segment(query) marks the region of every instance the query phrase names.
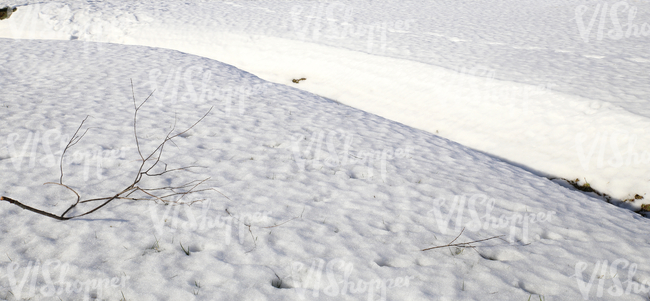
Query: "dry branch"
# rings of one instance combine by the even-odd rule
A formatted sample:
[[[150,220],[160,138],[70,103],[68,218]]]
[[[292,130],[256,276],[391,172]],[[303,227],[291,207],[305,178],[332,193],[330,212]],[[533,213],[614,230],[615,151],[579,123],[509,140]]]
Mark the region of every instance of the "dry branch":
[[[60,163],[60,175],[58,183],[50,182],[44,184],[59,185],[73,192],[76,196],[76,202],[68,207],[61,215],[58,215],[31,207],[11,198],[4,196],[0,197],[0,201],[6,201],[23,209],[45,216],[59,220],[67,220],[87,215],[92,213],[100,209],[116,199],[129,200],[152,200],[161,201],[165,203],[171,202],[171,197],[180,197],[173,202],[180,201],[185,196],[191,193],[215,189],[201,189],[197,190],[197,187],[209,179],[197,180],[191,181],[178,186],[169,186],[153,188],[144,188],[138,185],[143,178],[143,176],[154,177],[177,171],[185,170],[197,166],[190,166],[167,170],[167,165],[163,161],[164,166],[162,172],[154,173],[151,172],[161,161],[165,144],[175,138],[187,132],[193,128],[209,114],[212,108],[202,116],[199,120],[183,131],[173,134],[176,126],[175,121],[173,127],[167,134],[164,140],[152,151],[145,156],[142,152],[137,133],[137,115],[142,106],[146,103],[153,94],[153,91],[139,106],[136,102],[133,87],[133,83],[131,80],[132,95],[134,108],[133,129],[137,150],[142,162],[140,165],[133,182],[125,188],[111,196],[81,200],[81,196],[71,187],[63,183],[64,172],[63,171],[63,160],[67,150],[74,146],[84,137],[88,130],[87,128],[82,134],[78,134],[88,117],[83,120],[61,154]],[[80,203],[90,203],[88,202],[103,201],[101,204],[88,211],[72,216],[65,216]],[[132,197],[131,195],[139,191],[143,196]]]
[[[463,232],[464,232],[465,228],[463,228],[456,238],[454,238],[451,242],[446,245],[441,246],[437,246],[424,249],[420,251],[425,251],[435,249],[454,246],[459,247],[475,247],[470,244],[485,241],[502,237],[504,235],[495,236],[488,238],[469,242],[459,243],[454,243],[460,236]]]

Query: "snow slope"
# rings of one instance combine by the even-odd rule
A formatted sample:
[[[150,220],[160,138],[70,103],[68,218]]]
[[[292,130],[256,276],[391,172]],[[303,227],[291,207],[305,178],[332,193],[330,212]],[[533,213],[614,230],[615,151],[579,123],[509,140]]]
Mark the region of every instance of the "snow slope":
[[[539,295],[551,300],[607,299],[646,300],[650,289],[648,220],[639,215],[573,191],[507,162],[439,137],[451,135],[535,159],[536,165],[501,156],[536,171],[575,165],[568,154],[551,152],[557,145],[571,147],[576,136],[560,140],[572,128],[559,132],[553,125],[573,122],[598,128],[591,115],[613,120],[602,131],[633,129],[621,115],[642,124],[646,119],[600,100],[601,109],[587,109],[583,98],[541,89],[539,102],[500,104],[498,95],[480,93],[483,86],[501,89],[534,89],[538,88],[473,76],[398,58],[379,57],[301,41],[273,38],[272,18],[261,18],[252,12],[266,11],[256,3],[223,10],[227,3],[166,2],[152,10],[152,3],[109,2],[42,4],[31,11],[37,18],[20,17],[31,8],[23,6],[0,30],[4,34],[25,20],[37,20],[21,29],[21,35],[70,41],[0,39],[1,118],[0,135],[8,141],[0,151],[0,163],[3,173],[2,194],[49,211],[62,212],[73,199],[69,191],[41,183],[59,180],[57,160],[68,138],[87,114],[89,132],[65,161],[65,182],[88,198],[108,195],[129,184],[139,162],[133,138],[130,78],[138,101],[157,90],[139,118],[139,134],[146,148],[155,147],[177,119],[177,128],[187,127],[213,106],[213,111],[197,127],[164,150],[170,167],[203,166],[192,171],[150,179],[149,188],[211,177],[205,185],[219,190],[195,193],[183,201],[204,201],[192,205],[166,206],[152,202],[115,202],[89,217],[60,223],[4,203],[0,206],[0,254],[0,299],[79,300],[89,295],[108,300],[222,300],[360,300],[522,300]],[[477,249],[453,247],[423,251],[427,247],[446,245],[459,235],[457,243],[504,235],[476,245]],[[458,103],[438,101],[440,112],[415,100],[444,88],[441,94]],[[161,48],[88,42],[92,40],[181,48],[184,41],[195,41],[187,47],[203,57]],[[92,284],[92,279],[105,281],[87,294],[66,289],[66,284]],[[515,125],[522,134],[538,138],[540,144],[516,147]],[[205,30],[210,15],[231,13],[230,19],[212,19],[224,31],[212,33]],[[513,113],[500,125],[492,120],[523,109],[531,111],[524,123]],[[605,180],[612,176],[609,167],[589,171]],[[260,78],[231,65],[259,62],[259,66],[248,65]],[[209,59],[214,52],[238,63]],[[351,83],[332,79],[351,73]],[[96,36],[87,24],[104,26]],[[295,62],[278,55],[294,51]],[[267,37],[241,33],[266,30]],[[431,77],[447,83],[437,86],[426,80]],[[395,70],[393,59],[408,67]],[[319,91],[324,98],[296,88]],[[307,77],[296,86],[290,79]],[[271,284],[281,278],[281,290]],[[228,28],[246,22],[250,27]],[[169,15],[187,16],[170,21]],[[393,81],[403,88],[392,91]],[[477,102],[473,96],[494,102]],[[189,257],[180,247],[189,248]]]
[[[428,4],[417,2],[315,2],[271,1],[242,3],[214,1],[170,2],[74,2],[39,3],[21,8],[4,26],[4,37],[18,38],[72,39],[152,46],[178,50],[218,60],[248,71],[272,82],[290,84],[291,78],[308,78],[297,87],[399,122],[434,133],[517,164],[541,175],[586,180],[591,186],[620,200],[646,195],[650,178],[650,141],[645,137],[648,124],[648,46],[650,5],[644,1],[625,2],[627,9],[619,2],[596,3],[576,1],[570,2],[509,1],[501,4],[449,1]],[[637,210],[648,199],[620,205]],[[626,36],[628,23],[639,28],[639,34]],[[623,33],[619,38],[611,14],[612,9]],[[605,18],[595,13],[605,11]]]
[[[620,265],[617,278],[641,283],[648,280],[648,220],[627,210],[609,205],[447,140],[284,85],[272,84],[223,63],[170,50],[109,44],[89,44],[78,41],[36,41],[2,40],[2,61],[14,62],[9,69],[3,65],[2,137],[15,137],[15,142],[3,150],[2,170],[5,175],[2,194],[59,213],[72,201],[70,192],[41,183],[58,180],[57,158],[68,136],[87,114],[89,131],[65,163],[65,181],[87,198],[103,196],[129,184],[138,164],[132,133],[132,106],[129,78],[134,80],[136,99],[141,100],[149,93],[148,74],[171,67],[194,71],[194,83],[210,72],[203,100],[184,93],[174,104],[169,96],[155,99],[141,113],[139,128],[145,146],[150,148],[163,138],[176,116],[179,128],[190,125],[213,105],[213,112],[197,127],[165,151],[170,168],[185,165],[205,166],[191,172],[151,179],[144,187],[162,186],[211,177],[207,185],[224,193],[201,192],[184,201],[206,200],[191,206],[166,206],[143,202],[116,202],[88,217],[66,222],[55,221],[3,203],[0,245],[3,258],[2,297],[11,300],[20,290],[21,278],[27,275],[21,298],[57,297],[37,292],[48,284],[47,278],[28,263],[40,261],[41,268],[48,264],[54,289],[77,280],[123,278],[127,280],[95,294],[109,300],[121,299],[121,291],[128,300],[192,299],[299,300],[302,287],[307,299],[334,300],[382,299],[380,290],[342,293],[343,282],[402,280],[400,286],[386,290],[386,300],[466,299],[521,300],[539,294],[550,300],[576,300],[582,297],[575,267],[589,266],[580,276],[587,282],[602,260],[624,259],[639,266],[632,276]],[[504,235],[503,239],[484,242],[476,250],[450,248],[421,252],[423,248],[450,243],[463,227],[468,228],[458,240],[463,242]],[[359,160],[374,152],[393,153],[395,158]],[[240,98],[236,91],[239,87],[263,87]],[[277,274],[288,289],[276,289],[271,284]],[[84,295],[62,291],[61,298],[72,301]],[[621,296],[623,300],[642,300],[643,292]],[[593,283],[586,296],[597,297],[598,282]],[[338,282],[339,290],[327,289],[331,277]],[[323,265],[321,281],[315,281],[320,261]],[[189,257],[181,250],[180,243],[192,250]],[[517,216],[530,218],[526,226]],[[226,210],[240,219],[231,221]],[[183,80],[179,93],[188,90]],[[292,220],[275,228],[264,228]],[[500,216],[501,224],[491,220]]]

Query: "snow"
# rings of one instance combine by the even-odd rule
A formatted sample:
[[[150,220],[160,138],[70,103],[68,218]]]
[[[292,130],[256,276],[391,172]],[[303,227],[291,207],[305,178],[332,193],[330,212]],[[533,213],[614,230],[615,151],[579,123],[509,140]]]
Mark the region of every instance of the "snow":
[[[138,136],[143,150],[154,150],[171,128],[186,129],[212,108],[211,113],[194,128],[165,146],[164,161],[171,168],[197,166],[189,170],[145,179],[144,187],[166,187],[207,178],[207,190],[184,196],[182,205],[164,205],[159,202],[117,200],[91,215],[68,221],[56,221],[2,202],[0,232],[0,299],[218,300],[522,300],[542,297],[548,300],[610,299],[645,300],[650,292],[648,220],[636,213],[648,198],[614,205],[550,181],[545,176],[586,179],[592,187],[619,200],[646,194],[649,186],[648,95],[648,36],[643,34],[650,6],[644,1],[621,3],[506,1],[499,4],[468,1],[407,2],[221,1],[125,1],[111,0],[21,4],[11,18],[0,21],[1,127],[0,165],[4,175],[1,195],[58,214],[74,202],[74,194],[60,186],[42,184],[59,181],[59,156],[84,117],[85,138],[66,153],[63,180],[84,198],[110,196],[130,184],[140,163],[133,134],[133,94],[139,103],[156,90],[138,114]],[[613,23],[600,23],[599,11],[607,12],[617,6],[621,20],[640,25],[641,36],[616,37]],[[503,236],[466,247],[427,248],[494,237]]]

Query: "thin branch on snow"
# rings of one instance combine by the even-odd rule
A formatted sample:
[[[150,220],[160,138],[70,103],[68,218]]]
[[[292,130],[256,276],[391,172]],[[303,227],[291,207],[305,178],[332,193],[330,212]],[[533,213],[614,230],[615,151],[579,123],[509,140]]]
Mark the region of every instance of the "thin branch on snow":
[[[12,198],[1,196],[0,201],[6,201],[23,209],[45,216],[59,220],[67,220],[91,214],[117,199],[128,200],[153,200],[170,203],[172,197],[180,197],[172,202],[177,202],[187,195],[192,193],[210,190],[217,190],[213,188],[205,189],[196,189],[210,178],[195,180],[176,186],[170,186],[151,188],[144,188],[139,185],[144,176],[151,177],[161,176],[168,173],[190,169],[198,166],[189,166],[173,169],[167,169],[167,165],[163,162],[164,166],[162,172],[155,173],[151,172],[161,161],[165,144],[175,138],[191,130],[209,114],[212,108],[205,113],[199,120],[183,131],[173,134],[176,126],[176,119],[172,128],[161,143],[152,151],[145,156],[142,152],[137,132],[137,116],[140,109],[152,97],[153,91],[140,105],[136,103],[132,80],[131,82],[134,109],[133,124],[133,130],[138,154],[142,161],[135,176],[134,181],[128,186],[111,196],[81,200],[81,196],[71,187],[63,183],[64,174],[63,169],[63,160],[67,150],[77,144],[88,132],[87,128],[82,134],[78,134],[88,117],[83,120],[62,152],[60,160],[60,172],[59,183],[49,182],[44,184],[59,185],[73,192],[76,196],[76,201],[65,210],[62,214],[58,215],[26,205]],[[79,204],[92,202],[103,201],[101,204],[86,212],[71,216],[65,216]],[[142,196],[130,197],[135,192],[140,192]],[[159,191],[163,191],[162,195]]]
[[[435,249],[447,247],[457,246],[458,247],[470,247],[474,248],[475,247],[470,244],[474,243],[481,242],[485,241],[502,237],[503,235],[495,236],[488,238],[469,242],[459,243],[454,243],[462,234],[464,232],[465,228],[463,228],[456,238],[454,238],[451,242],[446,245],[441,246],[437,246],[424,249],[420,251],[425,251]]]

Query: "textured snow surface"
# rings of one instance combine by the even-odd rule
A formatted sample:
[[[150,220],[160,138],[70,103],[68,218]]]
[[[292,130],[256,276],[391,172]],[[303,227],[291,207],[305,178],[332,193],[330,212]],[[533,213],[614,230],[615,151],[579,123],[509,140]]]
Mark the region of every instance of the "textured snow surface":
[[[496,4],[471,1],[401,2],[352,1],[338,2],[290,1],[253,1],[241,2],[199,1],[131,2],[127,1],[93,2],[45,2],[22,7],[2,25],[2,37],[96,41],[152,46],[178,50],[222,61],[276,83],[291,84],[291,78],[308,78],[297,87],[386,118],[433,133],[510,161],[542,175],[585,181],[598,190],[620,200],[646,195],[650,186],[650,141],[646,132],[650,128],[649,91],[650,4],[646,1],[620,2],[570,2],[507,1]],[[638,211],[649,198],[622,205]]]
[[[650,291],[649,220],[640,215],[554,183],[539,175],[586,178],[592,185],[621,199],[647,190],[648,164],[642,162],[646,144],[648,79],[644,68],[648,37],[598,40],[596,20],[590,42],[585,42],[572,16],[584,4],[586,23],[599,3],[543,4],[509,1],[497,6],[468,2],[335,2],[322,4],[318,2],[74,2],[22,5],[11,18],[0,23],[0,126],[1,194],[47,211],[62,212],[76,199],[66,188],[42,183],[59,181],[59,155],[83,118],[88,132],[65,156],[63,181],[86,198],[109,196],[131,184],[140,163],[133,134],[133,93],[138,103],[155,91],[138,116],[138,135],[143,151],[155,148],[175,124],[177,130],[190,126],[211,108],[207,117],[195,128],[166,145],[163,159],[170,169],[189,165],[197,168],[146,179],[142,187],[171,186],[209,177],[203,186],[216,189],[188,195],[182,201],[191,205],[166,206],[155,202],[119,200],[86,217],[61,223],[2,202],[0,209],[0,300],[302,300],[528,300],[579,300],[583,299],[646,300]],[[328,8],[341,19],[332,28],[394,22],[383,43],[380,31],[369,44],[369,35],[330,37],[315,34],[308,14],[327,16]],[[473,244],[475,248],[450,247],[421,251],[426,248],[499,236],[503,237]],[[647,22],[648,2],[629,2],[638,9],[635,23]],[[625,163],[630,153],[638,153],[641,161]],[[646,199],[627,205],[637,209]]]

